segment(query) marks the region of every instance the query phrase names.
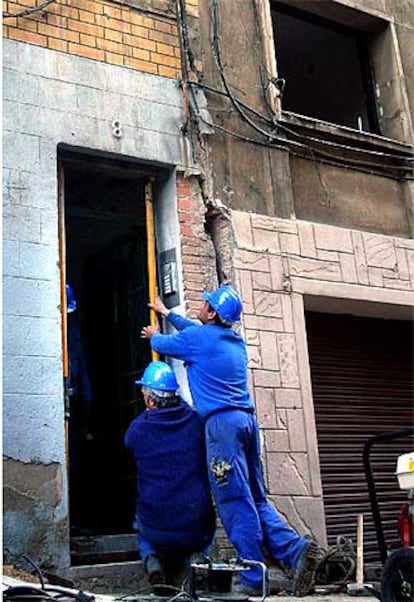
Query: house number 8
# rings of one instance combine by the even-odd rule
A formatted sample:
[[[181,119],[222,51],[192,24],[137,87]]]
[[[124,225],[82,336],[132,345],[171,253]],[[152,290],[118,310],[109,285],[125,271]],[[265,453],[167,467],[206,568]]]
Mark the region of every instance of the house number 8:
[[[115,138],[121,138],[123,134],[121,122],[117,120],[113,120],[111,126],[112,124],[112,133]]]

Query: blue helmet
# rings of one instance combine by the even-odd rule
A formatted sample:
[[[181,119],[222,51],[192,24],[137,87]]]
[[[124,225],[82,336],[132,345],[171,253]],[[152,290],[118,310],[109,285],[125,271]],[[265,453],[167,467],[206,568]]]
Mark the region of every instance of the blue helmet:
[[[167,363],[160,361],[153,361],[146,368],[141,379],[135,381],[136,386],[137,385],[145,386],[156,391],[175,392],[178,390],[179,386],[173,370]]]
[[[67,313],[71,313],[75,311],[77,308],[76,299],[72,288],[70,284],[66,282],[66,295],[67,309]]]
[[[236,290],[228,285],[223,285],[211,293],[207,292],[203,293],[203,297],[217,313],[221,320],[226,324],[232,324],[240,321],[240,316],[243,309],[242,302]]]

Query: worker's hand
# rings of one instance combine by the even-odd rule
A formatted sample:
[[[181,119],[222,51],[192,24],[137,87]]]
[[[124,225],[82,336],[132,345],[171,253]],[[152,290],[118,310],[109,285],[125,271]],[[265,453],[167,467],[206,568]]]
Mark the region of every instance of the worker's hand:
[[[148,303],[148,308],[153,309],[156,313],[164,316],[167,317],[170,312],[170,311],[165,305],[159,296],[157,296],[154,302],[155,303]]]
[[[140,334],[140,338],[146,339],[150,339],[153,335],[159,332],[159,327],[157,326],[152,326],[148,325],[148,326],[143,327]]]

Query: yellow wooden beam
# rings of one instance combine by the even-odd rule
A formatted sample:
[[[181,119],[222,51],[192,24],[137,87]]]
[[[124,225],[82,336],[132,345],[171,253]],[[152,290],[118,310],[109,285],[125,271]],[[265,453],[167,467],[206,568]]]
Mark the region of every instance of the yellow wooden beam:
[[[146,229],[147,235],[147,264],[149,287],[149,299],[150,303],[154,303],[157,295],[156,264],[156,252],[154,226],[153,193],[152,181],[148,180],[145,186]],[[151,309],[150,312],[150,322],[151,326],[156,326],[158,322],[158,319],[155,311]],[[151,353],[152,360],[154,361],[159,359],[159,355],[156,351],[152,350]]]

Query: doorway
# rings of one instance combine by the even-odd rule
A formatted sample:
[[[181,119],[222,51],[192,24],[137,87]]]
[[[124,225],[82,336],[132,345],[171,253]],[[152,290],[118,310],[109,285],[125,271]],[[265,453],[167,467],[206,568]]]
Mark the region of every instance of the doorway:
[[[136,492],[134,463],[123,445],[123,437],[129,423],[144,407],[139,390],[134,383],[151,359],[149,343],[139,338],[141,326],[149,323],[148,299],[147,244],[145,201],[145,187],[150,178],[162,178],[160,170],[124,160],[84,154],[65,149],[60,154],[60,172],[64,181],[61,204],[64,214],[64,254],[66,261],[66,282],[70,283],[76,297],[76,311],[67,316],[68,332],[72,321],[76,321],[80,337],[78,345],[82,352],[91,393],[89,405],[81,388],[70,387],[70,412],[68,434],[69,505],[71,538],[107,536],[132,533]]]

